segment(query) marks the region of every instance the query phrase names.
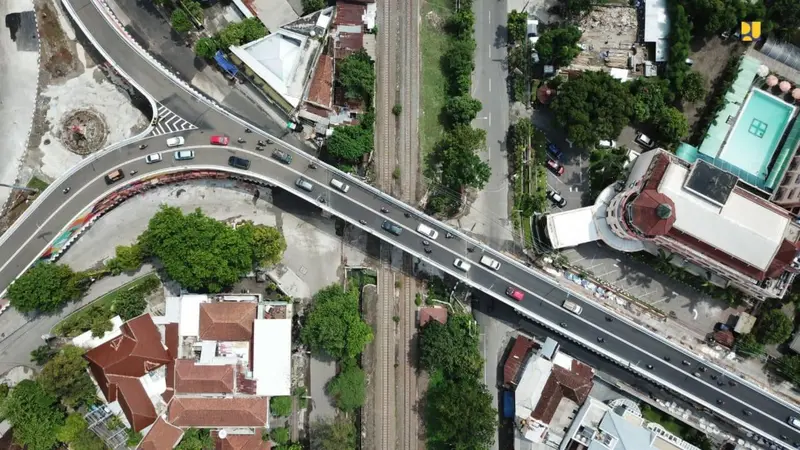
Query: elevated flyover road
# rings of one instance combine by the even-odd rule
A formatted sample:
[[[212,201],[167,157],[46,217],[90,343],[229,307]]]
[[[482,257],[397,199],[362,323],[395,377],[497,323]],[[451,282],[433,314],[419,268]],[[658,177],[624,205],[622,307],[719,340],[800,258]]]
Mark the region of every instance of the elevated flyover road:
[[[163,73],[125,41],[90,0],[66,0],[78,20],[115,64],[157,101],[197,126],[197,130],[181,133],[187,140],[182,148],[195,150],[195,159],[176,162],[172,154],[176,149],[164,149],[167,136],[146,139],[97,156],[54,184],[0,241],[0,289],[4,289],[34,261],[65,226],[84,209],[123,183],[160,171],[199,169],[229,170],[264,179],[326,209],[365,230],[460,278],[470,285],[514,306],[522,313],[560,329],[562,322],[574,337],[630,363],[633,370],[659,378],[666,384],[757,431],[789,444],[800,441],[800,432],[787,423],[787,418],[800,414],[787,403],[741,382],[730,383],[730,376],[711,367],[701,370],[703,362],[623,319],[605,320],[609,313],[592,303],[570,297],[584,307],[581,315],[575,315],[560,307],[570,292],[520,264],[382,193],[319,162],[313,170],[308,155],[277,140],[262,152],[255,150],[255,141],[267,136],[243,133],[244,123],[198,99]],[[252,160],[249,172],[238,171],[227,166],[228,157],[234,155]],[[269,157],[271,152],[278,148],[291,153],[295,159],[289,166]],[[125,171],[125,179],[111,186],[106,185],[104,175],[117,168]],[[209,146],[211,134],[224,134],[232,138],[230,147]],[[439,232],[437,239],[424,238],[414,230],[423,222]],[[525,291],[525,297],[518,302],[504,295],[510,285]],[[501,263],[497,271],[486,267],[478,261],[487,254]],[[380,227],[387,218],[402,229],[399,235],[390,234]],[[302,175],[314,185],[311,192],[296,189],[295,182]],[[346,193],[330,187],[330,181],[335,178],[343,181],[351,187]],[[160,150],[163,161],[145,165],[144,156]],[[452,265],[457,257],[469,262],[472,268],[464,273]],[[236,139],[243,136],[248,142],[237,149]],[[429,240],[430,253],[424,252],[423,239]],[[139,143],[148,143],[146,150],[138,150]],[[138,171],[135,178],[129,175],[132,170]]]

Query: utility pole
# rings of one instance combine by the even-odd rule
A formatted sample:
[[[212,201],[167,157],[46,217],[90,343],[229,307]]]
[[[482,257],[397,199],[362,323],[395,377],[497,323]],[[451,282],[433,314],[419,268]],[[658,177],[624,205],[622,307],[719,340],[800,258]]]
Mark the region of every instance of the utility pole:
[[[39,191],[38,189],[30,188],[23,186],[16,185],[12,185],[1,183],[0,182],[0,187],[7,187],[13,190],[22,190],[34,193],[38,193]]]

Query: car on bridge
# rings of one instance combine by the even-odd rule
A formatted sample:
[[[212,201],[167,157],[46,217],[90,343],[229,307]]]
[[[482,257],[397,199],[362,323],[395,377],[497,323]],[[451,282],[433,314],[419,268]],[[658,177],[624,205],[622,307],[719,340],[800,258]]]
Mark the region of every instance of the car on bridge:
[[[382,229],[396,236],[399,236],[402,232],[402,228],[398,225],[394,223],[387,220],[384,220],[381,226]]]
[[[151,164],[156,163],[162,161],[162,157],[160,153],[154,153],[146,156],[145,159],[146,164]]]
[[[510,286],[506,289],[506,295],[515,300],[519,302],[523,300],[524,298],[524,294],[520,289]]]
[[[213,145],[227,146],[229,142],[229,137],[222,135],[212,135],[210,138],[210,143]]]
[[[105,179],[106,184],[110,185],[124,178],[124,174],[122,170],[118,169],[109,173],[104,177]]]
[[[272,157],[273,158],[279,161],[284,164],[288,165],[292,163],[292,156],[286,152],[279,150],[274,150],[271,155]]]
[[[230,156],[228,160],[229,166],[240,169],[245,170],[249,170],[251,164],[250,160],[242,158],[235,156]]]
[[[178,136],[176,137],[168,138],[166,142],[168,147],[175,147],[183,145],[185,141],[184,137]]]

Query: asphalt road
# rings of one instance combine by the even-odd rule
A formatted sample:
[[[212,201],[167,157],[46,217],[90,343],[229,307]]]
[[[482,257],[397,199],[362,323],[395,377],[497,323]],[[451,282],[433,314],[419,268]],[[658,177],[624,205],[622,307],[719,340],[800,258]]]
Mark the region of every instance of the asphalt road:
[[[787,424],[786,419],[797,412],[764,393],[741,384],[719,386],[710,379],[711,369],[697,377],[692,375],[701,363],[677,349],[651,337],[634,325],[620,320],[606,321],[606,313],[592,303],[583,302],[583,314],[577,317],[563,309],[560,304],[571,294],[521,265],[487,247],[467,251],[477,244],[453,229],[454,238],[446,239],[443,226],[394,200],[373,191],[353,180],[345,180],[351,187],[346,194],[329,188],[330,179],[343,177],[321,165],[316,169],[309,169],[307,155],[293,148],[283,148],[294,155],[293,164],[286,166],[269,157],[273,145],[264,152],[257,152],[250,143],[248,148],[208,146],[210,134],[226,134],[234,138],[244,136],[254,143],[258,136],[244,134],[241,126],[188,94],[139,57],[117,34],[88,0],[70,0],[82,21],[116,62],[148,92],[171,109],[197,125],[201,129],[182,134],[186,139],[185,149],[193,149],[197,157],[188,161],[174,161],[170,151],[163,151],[164,161],[149,165],[144,163],[145,154],[164,148],[165,137],[146,139],[149,147],[146,151],[138,150],[137,143],[103,155],[68,178],[55,181],[55,188],[0,244],[0,288],[4,288],[41,254],[59,231],[87,206],[93,203],[114,188],[106,185],[104,175],[119,167],[126,172],[126,181],[132,181],[128,171],[138,170],[137,178],[156,171],[183,170],[194,168],[226,168],[228,156],[235,155],[252,160],[250,172],[327,209],[352,223],[413,254],[425,256],[429,262],[457,276],[461,276],[471,285],[505,302],[514,303],[504,296],[507,286],[516,285],[528,294],[517,306],[552,323],[567,323],[568,331],[594,343],[599,335],[606,341],[601,345],[608,351],[641,367],[652,363],[655,375],[703,400],[713,407],[718,398],[727,402],[723,409],[743,422],[774,437],[785,435],[792,441],[800,441],[800,431]],[[414,231],[422,221],[439,231],[438,239],[431,241],[432,254],[424,255],[421,236]],[[397,237],[383,231],[380,226],[387,217],[404,229]],[[296,190],[294,183],[300,175],[309,179],[314,186],[312,193]],[[481,265],[478,261],[486,253],[503,263],[496,271]],[[452,264],[459,257],[471,262],[473,267],[467,272],[459,272]],[[69,194],[62,194],[62,188],[71,187]],[[691,366],[680,365],[682,360],[691,361]],[[749,417],[743,413],[745,409],[753,412]],[[386,207],[388,214],[380,213]]]

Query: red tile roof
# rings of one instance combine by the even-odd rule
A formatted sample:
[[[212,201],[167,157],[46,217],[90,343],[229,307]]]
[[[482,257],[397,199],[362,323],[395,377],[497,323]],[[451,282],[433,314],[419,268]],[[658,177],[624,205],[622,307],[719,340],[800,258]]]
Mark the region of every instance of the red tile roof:
[[[334,54],[336,60],[340,60],[364,48],[363,41],[363,33],[351,33],[343,32],[337,34],[334,40]]]
[[[571,371],[555,364],[543,390],[539,401],[531,414],[533,418],[549,425],[563,396],[568,398],[580,406],[585,402],[593,385],[593,380],[594,371],[591,367],[573,359]]]
[[[156,421],[155,411],[138,378],[153,370],[170,362],[171,358],[161,342],[161,335],[149,314],[145,314],[125,323],[121,328],[121,335],[87,352],[84,356],[89,362],[90,370],[108,402],[119,401],[135,431],[139,431]]]
[[[233,393],[234,389],[235,366],[231,365],[200,365],[196,364],[195,360],[183,359],[178,359],[175,363],[175,393]]]
[[[231,398],[183,397],[175,396],[170,404],[168,414],[168,419],[173,425],[181,427],[264,427],[267,421],[268,397],[239,397]]]
[[[630,218],[631,222],[639,231],[648,236],[664,235],[669,231],[676,220],[675,207],[674,202],[667,196],[653,189],[646,189],[640,192],[630,206]]]
[[[433,319],[443,324],[447,323],[448,316],[448,312],[446,308],[440,307],[427,307],[419,309],[419,326],[422,327],[426,325],[429,321]]]
[[[335,17],[333,21],[333,26],[342,25],[363,25],[363,21],[362,17],[366,11],[366,6],[364,5],[347,2],[338,2],[336,5]]]
[[[320,57],[310,85],[307,101],[313,104],[321,107],[330,109],[332,107],[333,87],[333,58],[323,53]]]
[[[269,450],[272,448],[270,443],[263,441],[261,437],[264,431],[263,429],[257,428],[253,434],[229,434],[223,439],[218,438],[218,432],[212,432],[216,450]]]
[[[520,370],[527,360],[530,355],[531,350],[536,347],[535,342],[524,336],[518,335],[511,349],[504,365],[504,385],[517,384],[519,380]]]
[[[165,402],[169,402],[174,394],[175,376],[174,378],[175,360],[178,356],[179,340],[179,335],[178,333],[179,327],[177,323],[171,323],[166,325],[165,326],[165,343],[167,347],[168,354],[170,355],[171,361],[167,364],[166,371],[166,389],[162,396]]]
[[[205,340],[230,341],[251,341],[253,330],[253,324],[257,311],[257,304],[253,302],[215,302],[213,303],[201,303],[200,308],[199,333],[200,339]]]
[[[183,430],[172,425],[167,422],[162,418],[158,419],[139,445],[136,449],[145,450],[162,450],[173,449],[180,441],[183,435]]]
[[[734,344],[735,338],[733,334],[734,333],[729,330],[720,331],[716,331],[713,336],[714,340],[721,345],[726,346],[724,347],[732,348],[733,344]]]

